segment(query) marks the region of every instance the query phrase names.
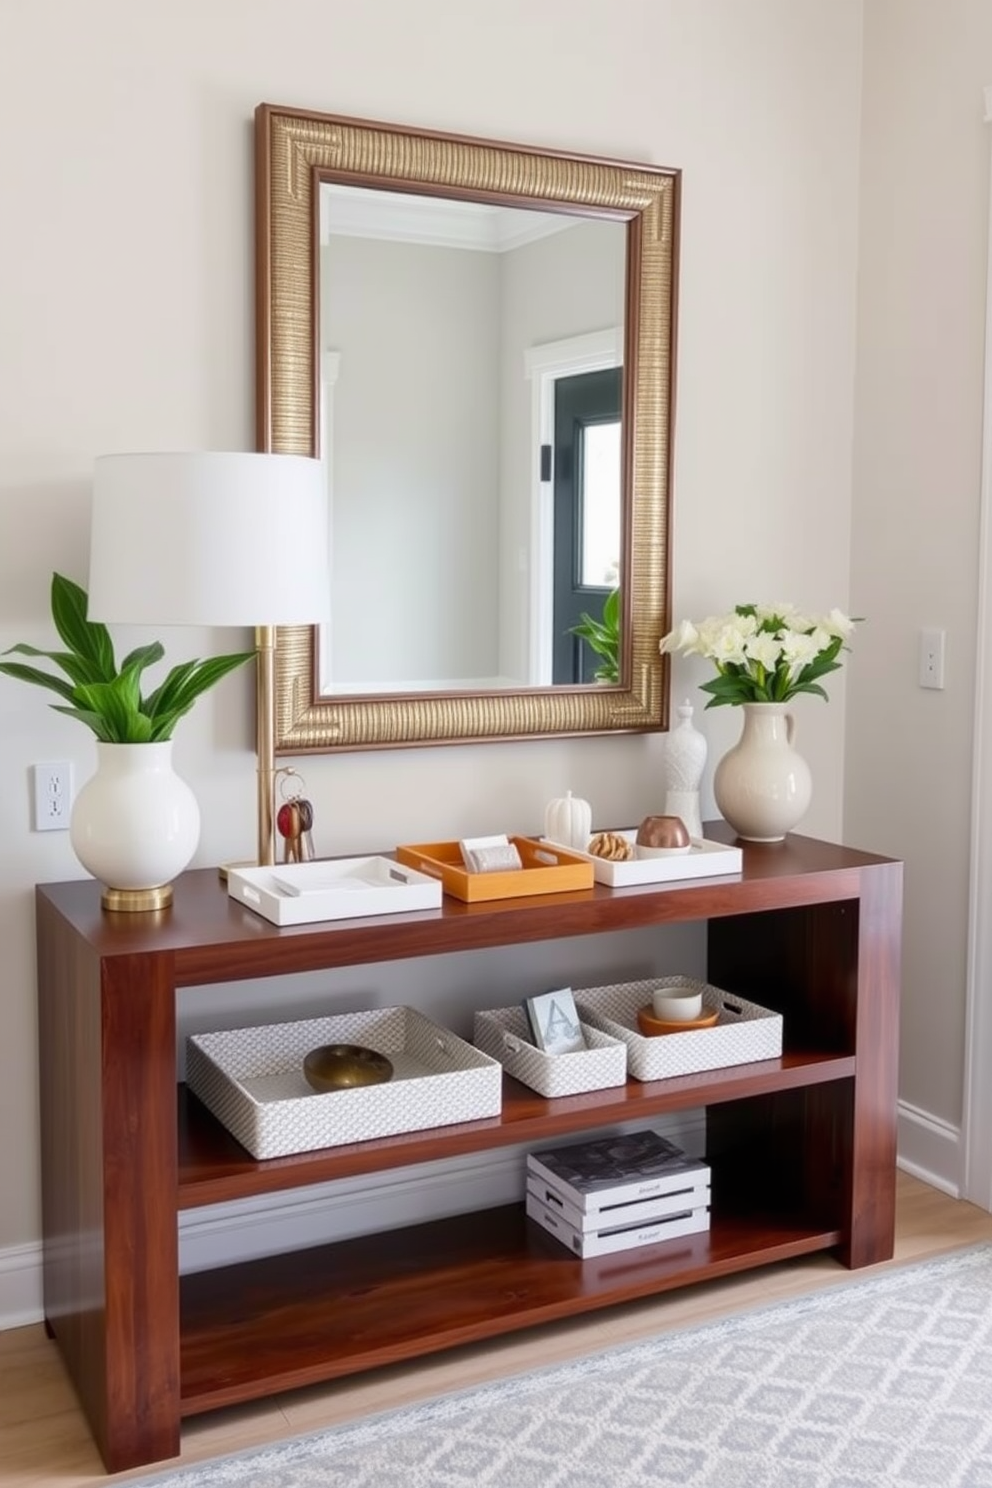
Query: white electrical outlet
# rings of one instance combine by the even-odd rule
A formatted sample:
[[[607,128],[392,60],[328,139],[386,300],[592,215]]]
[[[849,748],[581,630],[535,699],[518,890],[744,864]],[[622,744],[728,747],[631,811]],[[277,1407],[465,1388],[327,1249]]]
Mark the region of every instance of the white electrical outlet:
[[[72,763],[63,761],[39,763],[33,766],[34,790],[34,831],[65,830],[69,829],[73,790]]]
[[[923,688],[939,690],[944,689],[945,643],[945,633],[943,629],[927,628],[920,631],[919,646],[919,685]]]

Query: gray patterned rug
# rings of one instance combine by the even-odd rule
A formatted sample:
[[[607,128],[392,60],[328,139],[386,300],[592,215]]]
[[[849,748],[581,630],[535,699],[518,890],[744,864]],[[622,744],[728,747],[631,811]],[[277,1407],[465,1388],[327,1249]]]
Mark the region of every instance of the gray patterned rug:
[[[983,1245],[712,1324],[674,1333],[266,1449],[142,1480],[159,1488],[523,1488],[884,1488],[992,1488],[992,1245]]]

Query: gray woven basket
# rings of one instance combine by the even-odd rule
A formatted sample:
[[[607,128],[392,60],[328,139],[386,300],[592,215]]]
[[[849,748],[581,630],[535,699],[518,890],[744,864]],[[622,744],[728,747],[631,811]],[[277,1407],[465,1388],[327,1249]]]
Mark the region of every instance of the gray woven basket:
[[[410,1007],[395,1007],[309,1020],[194,1035],[187,1039],[187,1083],[191,1089],[255,1158],[270,1158],[499,1115],[502,1097],[502,1071],[499,1063]],[[317,1046],[336,1043],[358,1044],[385,1054],[394,1065],[393,1078],[388,1083],[321,1093],[313,1092],[302,1074],[305,1055]]]
[[[627,1044],[629,1073],[642,1080],[656,1080],[744,1063],[781,1057],[783,1042],[783,1021],[782,1016],[706,983],[685,976],[672,976],[587,989],[575,989],[575,1002],[581,1019]],[[638,1030],[637,1011],[650,1003],[655,989],[685,987],[702,992],[704,1010],[719,1011],[718,1023],[707,1029],[693,1029],[665,1035],[645,1036]]]
[[[590,1025],[582,1025],[588,1048],[564,1054],[550,1055],[533,1044],[522,1007],[512,1007],[475,1012],[473,1037],[475,1045],[502,1063],[509,1074],[545,1097],[565,1096],[620,1085],[626,1081],[627,1051],[624,1042]]]

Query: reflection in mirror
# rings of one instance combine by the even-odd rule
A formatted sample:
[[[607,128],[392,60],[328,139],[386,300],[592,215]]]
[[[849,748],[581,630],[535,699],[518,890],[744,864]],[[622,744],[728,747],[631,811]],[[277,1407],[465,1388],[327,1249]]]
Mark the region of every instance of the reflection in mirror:
[[[669,626],[668,523],[678,172],[260,105],[256,117],[259,447],[322,454],[326,460],[335,597],[331,622],[316,641],[309,628],[279,629],[277,644],[276,749],[285,752],[655,729],[668,726],[660,637]],[[618,681],[594,685],[595,660],[574,624],[584,612],[597,616],[616,585],[620,593]]]
[[[619,370],[613,370],[608,412],[599,420],[544,409],[531,400],[531,359],[535,349],[623,325],[627,231],[620,222],[323,183],[320,192],[320,334],[334,371],[322,387],[332,533],[333,616],[318,638],[319,694],[476,690],[583,681],[581,649],[570,631],[583,609],[600,606],[618,571],[621,552]],[[576,450],[567,442],[542,464],[542,428],[551,420],[585,435]],[[595,375],[544,380],[541,398]],[[623,352],[618,334],[610,329],[608,356],[616,363]],[[554,666],[554,647],[569,659]]]

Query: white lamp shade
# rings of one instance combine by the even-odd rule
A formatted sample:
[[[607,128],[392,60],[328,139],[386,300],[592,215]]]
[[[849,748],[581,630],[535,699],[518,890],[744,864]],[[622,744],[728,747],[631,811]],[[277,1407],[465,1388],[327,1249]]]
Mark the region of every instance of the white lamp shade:
[[[88,618],[108,623],[225,626],[268,626],[321,623],[330,617],[327,491],[322,463],[304,456],[252,453],[200,452],[107,455],[96,459],[92,511]]]

